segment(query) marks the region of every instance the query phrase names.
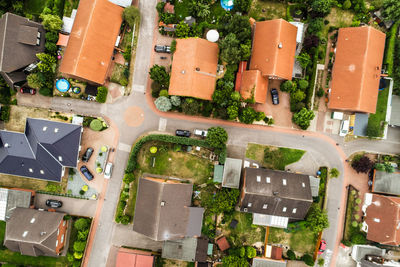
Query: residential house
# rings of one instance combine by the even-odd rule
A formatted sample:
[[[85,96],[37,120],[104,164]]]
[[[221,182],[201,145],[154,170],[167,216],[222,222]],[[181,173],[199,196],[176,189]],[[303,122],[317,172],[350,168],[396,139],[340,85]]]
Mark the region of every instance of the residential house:
[[[40,119],[26,118],[25,133],[14,132],[3,130],[0,131],[0,173],[57,182],[60,182],[64,174],[65,167],[69,167],[76,168],[79,155],[82,126],[68,123],[64,123]]]
[[[274,79],[291,80],[294,66],[297,41],[297,27],[282,19],[277,19],[268,21],[256,22],[253,25],[253,32],[254,30],[251,59],[248,70],[241,72],[240,92],[243,98],[248,99],[254,98],[256,103],[265,103],[268,87],[268,79]]]
[[[120,30],[123,8],[107,0],[81,0],[77,11],[64,55],[60,67],[60,71],[65,76],[86,81],[95,84],[104,84],[107,77],[115,46]]]
[[[384,171],[382,171],[374,170],[373,179],[372,192],[376,193],[380,193],[394,195],[400,195],[400,171],[397,169],[395,169],[395,172],[391,173]]]
[[[252,263],[252,267],[285,267],[287,266],[287,262],[283,260],[276,260],[268,258],[253,258]]]
[[[240,184],[241,173],[242,165],[242,160],[238,159],[230,158],[226,158],[224,166],[223,174],[222,187],[230,188],[234,188],[238,189]]]
[[[45,30],[41,24],[11,13],[5,13],[0,20],[0,73],[7,83],[12,88],[22,86],[26,81],[28,71],[24,69],[30,65],[32,69],[34,65],[38,60],[36,54],[41,53],[45,51]]]
[[[23,208],[33,208],[33,204],[34,200],[33,200],[35,193],[33,190],[21,189],[14,188],[10,189],[6,188],[0,188],[0,220],[6,221],[10,218],[13,211],[16,207]]]
[[[362,208],[364,215],[364,220],[362,228],[367,234],[367,239],[384,245],[399,246],[400,244],[400,198],[368,193],[364,194],[364,204]]]
[[[332,74],[331,92],[330,93],[328,107],[335,110],[345,110],[354,112],[371,113],[375,113],[378,95],[379,84],[381,76],[383,55],[385,46],[385,34],[374,28],[367,25],[362,27],[357,27],[343,28],[339,29],[335,58]]]
[[[188,238],[174,240],[170,240],[164,241],[162,251],[162,258],[177,260],[189,262],[205,262],[207,259],[208,240],[205,238],[201,238],[192,237]]]
[[[138,250],[127,249],[125,248],[120,248],[118,251],[116,260],[115,267],[153,267],[154,265],[154,257],[151,252],[144,251]]]
[[[313,202],[309,176],[307,175],[267,169],[245,168],[244,172],[242,192],[240,198],[240,211],[245,212],[253,213],[253,224],[269,226],[282,228],[286,228],[289,222],[302,220],[305,218],[310,207]]]
[[[191,203],[193,190],[193,184],[185,183],[181,183],[176,180],[169,180],[162,178],[157,178],[146,176],[139,180],[134,217],[133,230],[147,236],[152,239],[158,241],[181,239],[187,237],[197,237],[201,235],[202,224],[204,209],[197,207],[191,207]]]
[[[16,208],[13,212],[11,217],[6,224],[6,228],[4,240],[4,245],[12,251],[19,252],[23,255],[34,256],[51,256],[55,257],[60,254],[66,242],[67,222],[64,218],[65,214],[66,213],[42,211],[33,209],[21,208]]]
[[[187,96],[207,100],[212,100],[212,96],[214,92],[216,84],[216,77],[218,61],[218,44],[209,41],[201,38],[188,38],[184,39],[176,39],[176,50],[173,57],[169,89],[169,94],[172,95]]]

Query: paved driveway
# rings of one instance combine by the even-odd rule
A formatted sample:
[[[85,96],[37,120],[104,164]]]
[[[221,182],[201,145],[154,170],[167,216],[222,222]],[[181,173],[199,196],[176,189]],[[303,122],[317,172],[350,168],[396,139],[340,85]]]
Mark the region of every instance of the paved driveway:
[[[46,199],[52,199],[59,200],[63,202],[63,206],[56,211],[64,212],[71,215],[81,216],[88,217],[93,217],[96,209],[97,201],[95,200],[89,200],[72,198],[42,194],[37,193],[35,197],[35,208],[48,209],[48,208],[45,204]]]

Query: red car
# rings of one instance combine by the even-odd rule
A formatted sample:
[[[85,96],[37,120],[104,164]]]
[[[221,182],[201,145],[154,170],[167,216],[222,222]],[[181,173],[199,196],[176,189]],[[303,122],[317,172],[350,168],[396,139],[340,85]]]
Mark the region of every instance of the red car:
[[[320,243],[319,252],[318,250],[318,255],[320,255],[325,251],[326,247],[326,242],[323,238]]]
[[[23,94],[29,94],[33,95],[36,94],[36,90],[31,88],[23,87],[20,89],[20,92]]]

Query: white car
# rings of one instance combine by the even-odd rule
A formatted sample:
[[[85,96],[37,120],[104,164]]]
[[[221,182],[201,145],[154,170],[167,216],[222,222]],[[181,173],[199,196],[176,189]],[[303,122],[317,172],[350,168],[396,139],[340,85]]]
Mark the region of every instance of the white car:
[[[195,129],[194,131],[194,135],[202,137],[206,137],[207,135],[207,130],[205,130]]]
[[[105,168],[104,173],[104,178],[109,179],[110,179],[112,173],[113,165],[111,162],[108,162]]]

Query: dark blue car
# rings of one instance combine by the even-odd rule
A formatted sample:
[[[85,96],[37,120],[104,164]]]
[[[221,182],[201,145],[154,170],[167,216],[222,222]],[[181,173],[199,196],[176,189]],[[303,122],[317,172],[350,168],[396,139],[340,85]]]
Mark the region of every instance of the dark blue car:
[[[89,181],[93,179],[95,177],[92,174],[84,164],[83,166],[81,166],[80,170],[81,172]]]

